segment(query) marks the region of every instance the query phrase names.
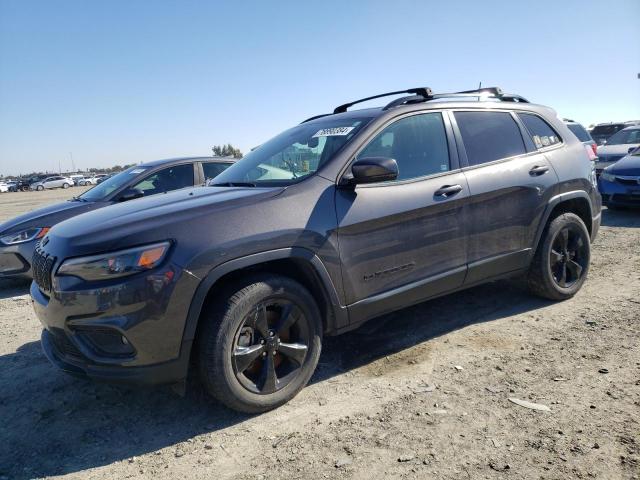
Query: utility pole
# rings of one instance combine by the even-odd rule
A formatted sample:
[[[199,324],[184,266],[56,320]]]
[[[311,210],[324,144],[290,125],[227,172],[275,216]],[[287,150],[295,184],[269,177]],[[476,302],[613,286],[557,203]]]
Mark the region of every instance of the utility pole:
[[[76,173],[75,163],[74,162],[72,152],[69,152],[70,160],[71,160],[72,172],[75,173]]]

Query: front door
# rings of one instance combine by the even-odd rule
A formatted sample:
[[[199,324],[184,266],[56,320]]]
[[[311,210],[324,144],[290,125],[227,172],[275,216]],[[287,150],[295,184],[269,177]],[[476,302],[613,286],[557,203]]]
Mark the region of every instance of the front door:
[[[462,213],[469,193],[464,174],[459,170],[449,123],[440,112],[407,115],[389,124],[364,147],[356,158],[380,156],[394,158],[398,163],[399,177],[394,181],[338,189],[336,195],[338,234],[346,301],[350,308],[351,322],[356,322],[421,301],[427,298],[458,287],[463,283],[466,270],[466,254]]]

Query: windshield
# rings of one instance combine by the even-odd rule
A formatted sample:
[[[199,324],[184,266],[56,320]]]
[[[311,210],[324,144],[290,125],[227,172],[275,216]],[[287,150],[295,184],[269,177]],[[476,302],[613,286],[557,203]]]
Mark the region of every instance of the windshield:
[[[640,129],[626,129],[620,131],[614,135],[610,137],[607,141],[607,145],[611,145],[632,144],[640,143]]]
[[[216,186],[233,186],[239,184],[245,186],[284,186],[292,184],[315,173],[323,165],[327,162],[369,122],[372,118],[341,118],[330,117],[326,119],[301,124],[282,133],[258,147],[218,176],[209,185]]]
[[[103,200],[112,193],[131,181],[132,179],[136,178],[145,172],[148,168],[134,166],[115,175],[105,180],[79,196],[80,199],[90,201],[99,201]]]
[[[624,124],[613,124],[609,125],[602,125],[594,127],[591,131],[591,136],[598,135],[611,136],[623,128],[624,128]]]

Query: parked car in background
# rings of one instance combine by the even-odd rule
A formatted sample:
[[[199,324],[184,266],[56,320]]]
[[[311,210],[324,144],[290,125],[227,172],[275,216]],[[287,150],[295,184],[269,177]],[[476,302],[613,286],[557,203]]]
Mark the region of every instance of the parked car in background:
[[[98,178],[96,184],[99,184],[112,177],[116,174],[114,173],[110,174],[108,174],[102,177]]]
[[[598,145],[603,145],[610,137],[626,127],[638,125],[640,124],[640,122],[634,121],[628,121],[626,122],[618,122],[604,123],[598,124],[594,127],[589,132],[591,136]]]
[[[336,107],[331,114],[316,116],[269,140],[224,171],[206,188],[181,190],[99,210],[57,224],[34,253],[34,279],[30,290],[35,311],[43,325],[42,347],[51,362],[67,372],[96,379],[143,384],[184,382],[190,365],[196,363],[204,389],[231,408],[255,414],[277,407],[295,396],[312,377],[320,355],[322,337],[352,330],[372,318],[445,294],[501,278],[526,276],[531,293],[553,300],[569,299],[582,287],[589,269],[590,244],[599,229],[601,202],[587,150],[552,110],[494,88],[437,95],[425,87],[371,97]],[[379,108],[349,111],[353,104],[401,93],[407,94]]]
[[[592,149],[594,155],[597,155],[597,144],[586,129],[579,123],[573,120],[564,118],[564,122],[572,133],[586,146]]]
[[[74,184],[74,186],[78,186],[80,181],[81,181],[85,178],[84,175],[83,175],[77,174],[79,175],[70,175],[69,178],[73,180]]]
[[[610,208],[627,207],[640,207],[640,146],[612,165],[604,169],[598,179],[598,184],[604,204]]]
[[[0,225],[0,278],[14,276],[31,278],[31,260],[36,242],[45,235],[52,226],[73,216],[121,202],[187,187],[205,184],[205,172],[230,166],[234,160],[211,157],[197,157],[160,160],[139,165],[124,171],[83,193],[67,201],[51,205],[14,218]]]
[[[616,162],[627,155],[633,150],[640,146],[640,126],[630,126],[619,131],[608,139],[604,145],[600,145],[597,149],[597,153],[598,159],[596,163],[596,170],[599,175],[602,170]]]
[[[79,181],[79,185],[82,186],[93,185],[97,185],[100,179],[104,178],[105,177],[109,175],[107,174],[94,174],[94,175],[86,177],[83,180]]]
[[[0,182],[0,193],[6,193],[10,191],[10,186],[8,183],[4,182]]]
[[[73,180],[69,178],[61,176],[51,176],[39,181],[34,183],[30,185],[30,189],[40,191],[45,189],[64,188],[64,189],[68,188],[74,184]]]

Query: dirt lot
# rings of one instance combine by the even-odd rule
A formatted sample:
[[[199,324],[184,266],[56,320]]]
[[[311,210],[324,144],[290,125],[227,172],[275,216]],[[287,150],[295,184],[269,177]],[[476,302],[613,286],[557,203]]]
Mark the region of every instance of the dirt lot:
[[[275,411],[257,416],[237,415],[207,399],[194,379],[183,399],[166,390],[134,391],[71,378],[51,367],[39,347],[40,326],[32,312],[26,283],[10,282],[0,283],[0,479],[63,476],[71,478],[247,478],[323,478],[554,479],[577,478],[621,479],[640,478],[640,212],[612,212],[604,210],[602,230],[594,246],[592,268],[586,285],[574,299],[555,304],[531,297],[512,283],[498,282],[413,307],[373,321],[357,332],[326,340],[321,362],[313,381],[293,402]],[[0,195],[0,221],[31,208],[78,193],[74,190]],[[550,411],[531,410],[511,402],[510,397],[548,406]]]

